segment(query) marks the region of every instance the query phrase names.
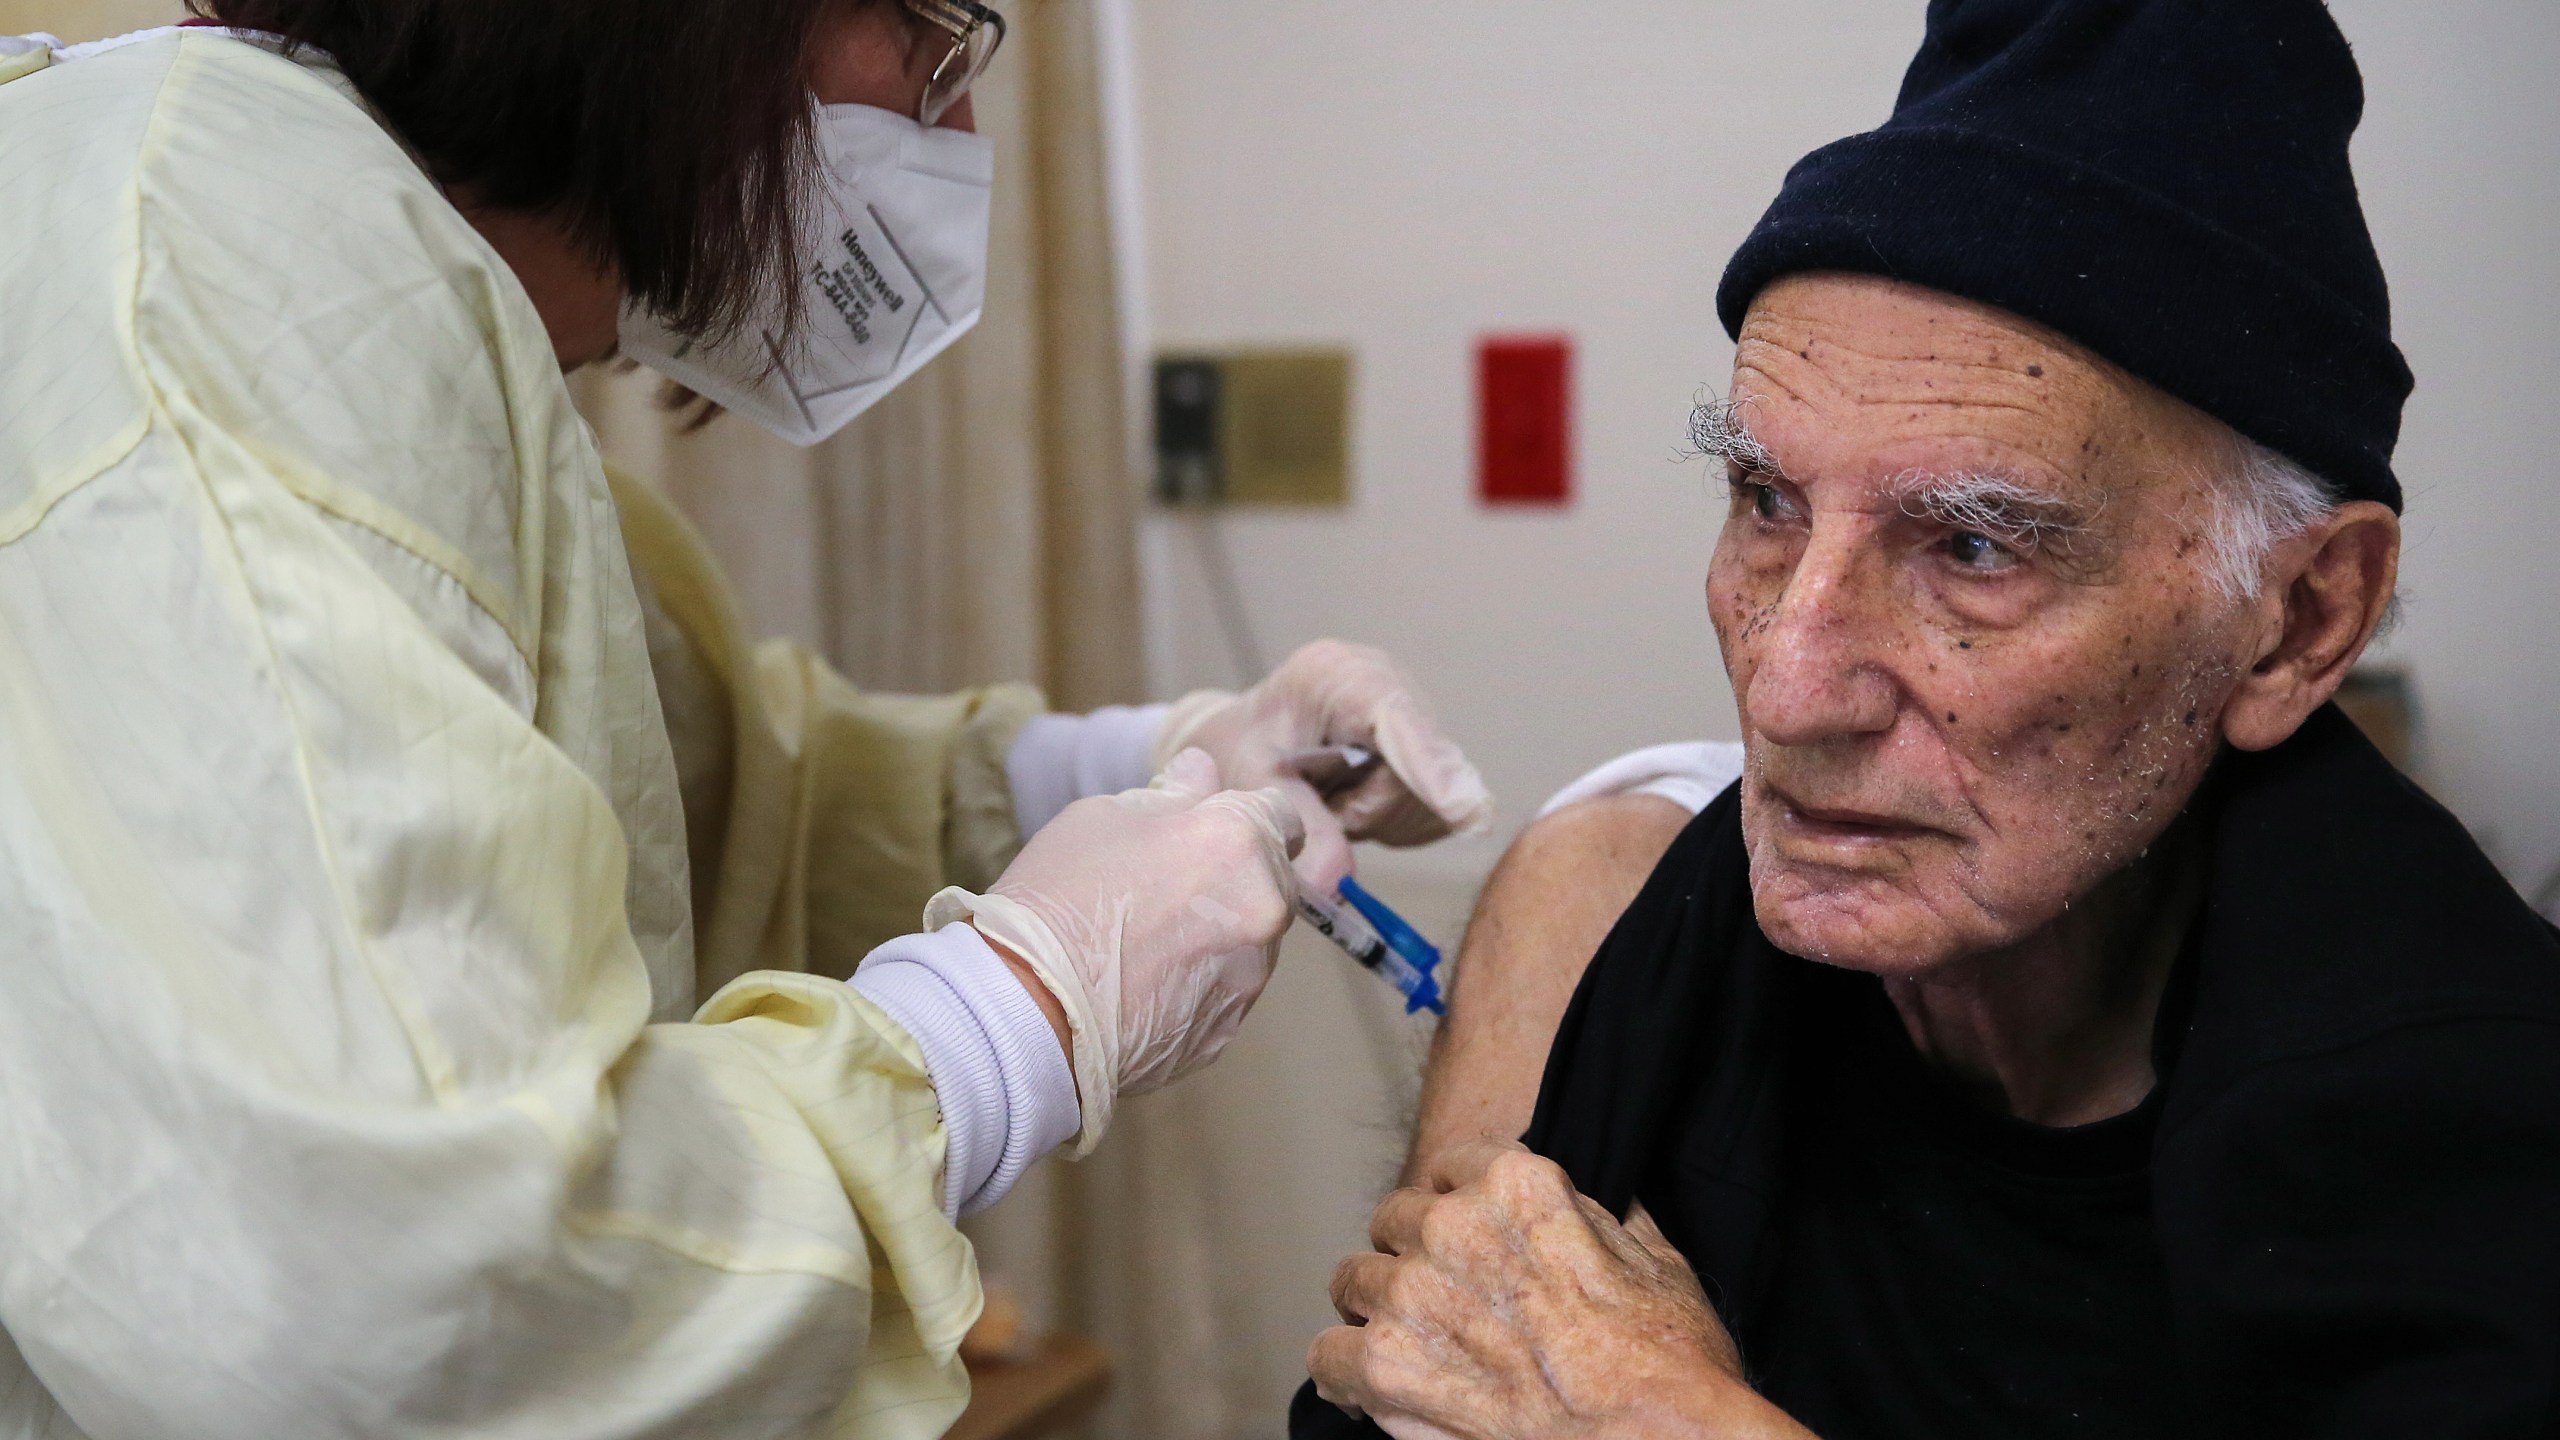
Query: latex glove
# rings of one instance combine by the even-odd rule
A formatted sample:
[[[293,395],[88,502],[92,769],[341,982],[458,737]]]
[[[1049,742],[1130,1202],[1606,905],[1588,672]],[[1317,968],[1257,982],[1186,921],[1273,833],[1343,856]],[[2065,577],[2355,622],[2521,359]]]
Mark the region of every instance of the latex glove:
[[[1296,804],[1308,835],[1296,869],[1309,889],[1328,896],[1351,869],[1350,840],[1369,840],[1406,847],[1485,828],[1492,817],[1492,800],[1477,770],[1435,724],[1411,684],[1382,651],[1329,639],[1308,644],[1244,696],[1200,691],[1173,706],[1155,744],[1158,758],[1194,745],[1210,752],[1227,784],[1238,787],[1278,787]],[[1326,796],[1285,763],[1309,750],[1353,745],[1372,751],[1382,762],[1356,784]]]
[[[1217,765],[1201,750],[1179,753],[1152,788],[1078,801],[1037,832],[984,897],[947,889],[927,906],[928,932],[962,918],[1025,961],[1058,1001],[1067,1018],[1082,1112],[1077,1155],[1089,1154],[1105,1130],[1117,1096],[1154,1090],[1211,1062],[1227,1044],[1269,980],[1280,941],[1295,913],[1296,882],[1289,865],[1304,837],[1295,808],[1278,791],[1221,791]]]

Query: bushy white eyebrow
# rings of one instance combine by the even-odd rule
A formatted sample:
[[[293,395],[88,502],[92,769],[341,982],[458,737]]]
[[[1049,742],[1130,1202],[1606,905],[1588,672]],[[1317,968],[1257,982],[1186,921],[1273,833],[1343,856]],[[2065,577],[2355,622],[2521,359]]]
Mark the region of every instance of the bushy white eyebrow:
[[[1958,529],[1982,533],[2022,553],[2051,552],[2067,558],[2076,555],[2093,536],[2097,514],[2077,502],[1997,472],[1934,473],[1914,470],[1896,478],[1891,487],[1905,515]],[[1785,478],[1773,452],[1751,432],[1742,415],[1743,403],[1727,398],[1710,398],[1694,407],[1690,424],[1692,448],[1698,455],[1723,460],[1746,474]]]
[[[1712,398],[1701,402],[1693,410],[1690,427],[1692,448],[1697,455],[1722,460],[1746,472],[1776,476],[1783,474],[1771,451],[1751,433],[1742,418],[1740,401]]]
[[[2070,557],[2092,536],[2096,515],[2078,503],[1999,473],[1934,474],[1914,471],[1893,482],[1903,512],[1913,518],[1989,536],[2026,554],[2048,549]]]

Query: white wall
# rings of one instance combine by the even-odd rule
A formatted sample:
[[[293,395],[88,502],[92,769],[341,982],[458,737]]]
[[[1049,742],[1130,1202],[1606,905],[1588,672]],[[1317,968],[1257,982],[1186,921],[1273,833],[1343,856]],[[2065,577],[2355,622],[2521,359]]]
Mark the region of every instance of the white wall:
[[[2396,334],[2418,377],[2397,464],[2410,496],[2404,574],[2411,618],[2385,652],[2416,674],[2428,782],[2528,890],[2560,870],[2560,589],[2550,557],[2560,538],[2560,165],[2560,8],[2541,0],[2342,0],[2335,7],[2367,73],[2368,115],[2355,155],[2370,218],[2394,290]]]
[[[1737,733],[1699,595],[1718,510],[1710,476],[1676,460],[1691,399],[1725,382],[1731,351],[1711,308],[1722,264],[1803,151],[1881,120],[1921,29],[1918,0],[1134,0],[1152,327],[1161,346],[1338,341],[1357,351],[1355,504],[1334,515],[1239,514],[1221,523],[1265,650],[1337,633],[1384,643],[1413,669],[1487,770],[1513,830],[1550,790],[1598,758],[1653,739]],[[2372,220],[2396,290],[2399,334],[2421,379],[2400,461],[2412,496],[2406,578],[2414,609],[2390,653],[2416,672],[2430,779],[2520,880],[2559,867],[2560,609],[2544,558],[2560,535],[2560,159],[2560,8],[2542,0],[2342,0],[2337,9],[2367,68],[2372,110],[2357,154]],[[1301,936],[1273,993],[1197,1101],[1248,1123],[1212,1147],[1225,1249],[1214,1281],[1232,1318],[1227,1391],[1270,1396],[1221,1433],[1274,1434],[1307,1337],[1328,1320],[1323,1284],[1388,1176],[1410,1090],[1411,1058],[1351,1042],[1379,1017]],[[1581,337],[1579,505],[1562,515],[1487,514],[1472,502],[1472,342],[1482,331],[1567,328]],[[1184,526],[1153,522],[1155,655],[1166,691],[1234,680]],[[1374,883],[1452,940],[1470,888],[1501,836],[1415,859],[1363,861]]]

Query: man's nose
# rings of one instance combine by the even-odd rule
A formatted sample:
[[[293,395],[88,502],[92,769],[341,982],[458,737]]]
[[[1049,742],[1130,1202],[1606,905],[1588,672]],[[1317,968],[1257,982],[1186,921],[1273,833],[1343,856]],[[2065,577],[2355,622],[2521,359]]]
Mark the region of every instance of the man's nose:
[[[1764,739],[1779,745],[1815,746],[1886,732],[1895,722],[1898,688],[1885,661],[1894,647],[1893,600],[1888,573],[1863,552],[1857,535],[1814,536],[1809,542],[1773,611],[1753,641],[1754,662],[1744,707],[1750,724]]]

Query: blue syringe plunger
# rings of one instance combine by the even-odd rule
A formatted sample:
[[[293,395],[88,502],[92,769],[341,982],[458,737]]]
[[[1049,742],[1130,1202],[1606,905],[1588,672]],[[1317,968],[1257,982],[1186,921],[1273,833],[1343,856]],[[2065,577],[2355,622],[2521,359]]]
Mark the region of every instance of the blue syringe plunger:
[[[1390,952],[1386,961],[1377,967],[1407,998],[1407,1014],[1427,1009],[1436,1014],[1446,1014],[1435,976],[1442,957],[1434,945],[1355,880],[1346,876],[1339,885],[1340,896],[1375,930]]]

